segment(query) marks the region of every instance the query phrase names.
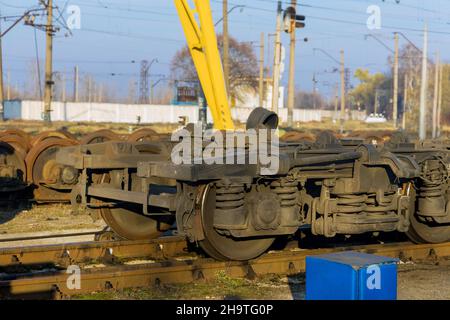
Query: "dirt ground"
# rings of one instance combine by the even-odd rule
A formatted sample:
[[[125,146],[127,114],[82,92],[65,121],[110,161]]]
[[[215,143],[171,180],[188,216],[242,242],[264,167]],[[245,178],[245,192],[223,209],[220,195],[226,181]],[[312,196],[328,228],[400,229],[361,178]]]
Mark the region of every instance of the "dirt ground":
[[[99,229],[105,226],[103,220],[94,221],[87,213],[74,213],[69,205],[58,204],[50,205],[36,205],[29,207],[22,204],[15,208],[4,208],[0,209],[0,235],[6,235],[41,232],[45,231],[54,232],[69,230]]]
[[[105,300],[146,300],[150,299],[175,300],[265,300],[305,300],[305,278],[303,273],[292,277],[268,276],[253,281],[242,279],[233,279],[220,272],[215,280],[208,283],[201,283],[182,285],[164,285],[157,288],[133,289],[111,292],[105,292],[76,297],[74,299]],[[450,259],[442,259],[438,262],[424,261],[415,263],[411,262],[400,264],[398,268],[398,300],[450,300]]]

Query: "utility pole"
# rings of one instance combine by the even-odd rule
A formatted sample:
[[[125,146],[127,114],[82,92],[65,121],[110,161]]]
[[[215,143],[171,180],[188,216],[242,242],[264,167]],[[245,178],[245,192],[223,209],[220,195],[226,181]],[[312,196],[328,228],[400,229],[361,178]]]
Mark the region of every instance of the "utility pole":
[[[11,100],[11,85],[10,81],[11,83],[10,76],[10,71],[7,71],[7,100]]]
[[[62,90],[62,102],[66,102],[66,81],[65,74],[63,73],[61,73]]]
[[[229,64],[229,40],[228,19],[228,0],[223,0],[223,63],[225,82],[227,92],[229,92],[230,85],[229,78],[230,71]]]
[[[153,79],[150,79],[150,104],[153,104],[154,94],[154,83]]]
[[[278,113],[279,93],[280,81],[280,77],[281,69],[280,71],[281,57],[281,50],[282,52],[281,43],[281,36],[282,14],[282,6],[281,1],[278,1],[277,15],[276,30],[275,51],[274,56],[273,79],[272,88],[272,108],[271,108],[273,112]]]
[[[314,71],[313,76],[313,80],[312,78],[313,84],[313,109],[316,110],[316,93],[317,87],[316,89],[317,82],[316,78],[316,74]]]
[[[263,107],[264,103],[264,76],[264,64],[265,60],[264,58],[265,50],[265,46],[264,42],[265,36],[263,32],[261,33],[260,46],[260,59],[259,63],[260,63],[259,84],[259,107]]]
[[[427,135],[426,120],[427,98],[428,76],[428,29],[427,24],[425,24],[424,33],[424,41],[422,65],[422,77],[421,84],[420,105],[420,109],[419,136],[420,140],[425,140]]]
[[[90,75],[88,75],[88,102],[91,103],[92,101],[92,80]]]
[[[75,66],[74,71],[74,94],[73,92],[74,97],[73,98],[74,102],[78,102],[79,100],[79,71],[78,66]]]
[[[46,58],[45,81],[44,104],[44,111],[43,120],[47,123],[51,123],[51,108],[52,96],[53,76],[52,64],[53,62],[53,25],[53,0],[48,0],[46,8],[47,10],[47,15],[46,36]]]
[[[374,115],[377,115],[378,113],[379,96],[379,93],[378,88],[375,92],[375,98],[374,111]]]
[[[101,84],[99,84],[98,87],[97,102],[101,103],[103,100],[103,85]]]
[[[291,24],[293,24],[292,29],[290,33],[290,60],[289,73],[288,96],[288,126],[292,128],[293,122],[294,103],[295,97],[295,63],[296,41],[296,20],[294,16],[291,20]],[[296,9],[297,4],[297,0],[291,0],[291,4],[292,8]]]
[[[437,136],[437,129],[438,123],[437,125],[438,117],[437,113],[438,111],[439,87],[440,69],[440,59],[439,50],[436,54],[435,73],[434,94],[433,104],[432,117],[432,137],[434,140]]]
[[[335,101],[334,109],[335,117],[336,121],[338,118],[338,113],[339,97],[339,85],[336,83],[334,92],[335,96],[334,103]]]
[[[437,137],[440,137],[441,133],[441,123],[442,109],[442,105],[443,85],[443,81],[444,65],[442,64],[440,65],[439,78],[439,92],[438,103],[437,122]]]
[[[140,82],[140,95],[139,102],[140,104],[144,104],[148,103],[149,95],[149,82],[148,84],[149,76],[149,63],[147,60],[143,60],[142,62],[141,60]]]
[[[393,93],[393,118],[394,128],[397,128],[398,122],[398,98],[399,76],[399,36],[396,32],[394,36],[395,37],[395,41],[394,66],[394,84]]]
[[[4,121],[4,93],[3,74],[3,57],[2,42],[2,38],[0,35],[0,121]],[[1,24],[0,25],[0,34],[2,33]]]
[[[345,113],[346,103],[345,90],[346,86],[345,75],[345,58],[344,51],[342,48],[340,52],[341,60],[340,62],[341,66],[340,70],[341,78],[341,108],[340,121],[340,125],[342,126],[345,119]],[[341,126],[341,130],[342,132],[342,128]]]
[[[403,108],[402,125],[402,129],[405,130],[406,130],[406,117],[407,113],[408,97],[408,95],[409,81],[407,72],[405,75],[404,86],[404,97]]]

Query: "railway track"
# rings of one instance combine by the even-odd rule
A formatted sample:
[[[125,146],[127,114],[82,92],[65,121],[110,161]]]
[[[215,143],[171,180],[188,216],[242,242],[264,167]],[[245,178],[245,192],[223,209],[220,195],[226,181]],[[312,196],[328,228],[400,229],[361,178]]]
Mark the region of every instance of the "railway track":
[[[49,264],[60,267],[47,268],[34,272],[18,274],[3,274],[0,278],[0,298],[38,298],[61,299],[76,295],[108,290],[119,290],[129,288],[156,286],[163,284],[190,283],[197,281],[207,281],[215,278],[218,272],[223,271],[231,277],[243,277],[252,279],[258,276],[273,274],[291,275],[304,272],[306,256],[317,255],[333,252],[351,250],[399,258],[403,260],[418,260],[450,256],[450,243],[416,245],[408,242],[359,246],[345,246],[333,248],[309,249],[289,249],[267,253],[260,258],[246,262],[220,262],[195,256],[186,256],[186,242],[178,237],[169,237],[151,241],[85,243],[60,246],[34,247],[0,251],[0,268],[29,267],[36,265]],[[86,261],[94,261],[105,263],[98,267],[81,268],[80,288],[69,289],[68,282],[72,274],[61,268],[73,264],[82,263]],[[126,263],[127,259],[136,263]],[[140,258],[145,260],[136,261]]]
[[[94,236],[92,237],[100,236],[106,232],[103,230],[94,229],[96,230],[76,231],[56,233],[45,232],[41,233],[36,233],[21,235],[14,235],[0,236],[0,245],[4,243],[13,243],[17,242],[19,245],[23,245],[24,242],[42,240],[51,240],[68,238],[88,236]]]

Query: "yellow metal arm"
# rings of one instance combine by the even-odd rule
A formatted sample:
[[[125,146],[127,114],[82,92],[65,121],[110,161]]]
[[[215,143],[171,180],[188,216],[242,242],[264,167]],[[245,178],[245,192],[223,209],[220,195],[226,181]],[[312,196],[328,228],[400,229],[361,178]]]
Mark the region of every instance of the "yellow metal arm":
[[[217,40],[209,0],[194,0],[195,10],[189,7],[188,0],[175,0],[175,4],[184,30],[190,52],[199,77],[200,82],[213,117],[215,130],[234,130],[234,125],[231,114],[220,55],[217,44]],[[197,12],[200,25],[198,23],[195,16]]]

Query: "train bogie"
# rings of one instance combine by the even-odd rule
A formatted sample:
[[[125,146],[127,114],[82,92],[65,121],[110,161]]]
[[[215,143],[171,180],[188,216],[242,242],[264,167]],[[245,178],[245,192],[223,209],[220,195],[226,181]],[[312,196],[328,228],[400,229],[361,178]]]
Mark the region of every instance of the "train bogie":
[[[234,160],[241,158],[238,164],[225,161],[228,154],[221,154],[224,162],[209,163],[204,159],[199,161],[193,157],[191,162],[179,163],[170,157],[179,142],[158,141],[114,142],[64,148],[57,155],[58,163],[75,168],[79,171],[78,185],[73,192],[73,204],[99,210],[109,226],[121,236],[128,239],[154,238],[165,231],[175,222],[178,234],[185,235],[188,240],[199,245],[212,257],[223,260],[246,260],[254,258],[266,251],[277,237],[294,234],[301,227],[310,227],[313,234],[332,238],[339,234],[346,235],[399,231],[406,233],[416,242],[444,242],[450,238],[449,221],[447,151],[441,148],[428,149],[408,143],[390,143],[377,147],[346,140],[341,141],[325,135],[318,138],[316,143],[294,142],[275,144],[278,149],[275,153],[277,162],[276,170],[267,171],[267,164],[245,162],[253,157],[248,142],[243,153],[232,155]],[[265,127],[263,120],[268,118],[260,115],[261,122],[257,131],[258,139]]]

